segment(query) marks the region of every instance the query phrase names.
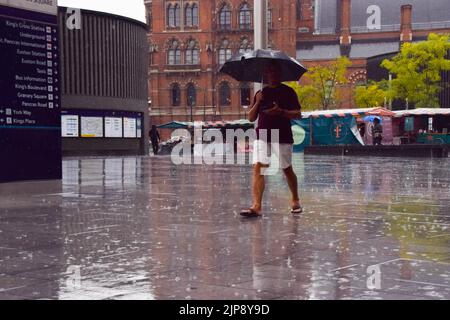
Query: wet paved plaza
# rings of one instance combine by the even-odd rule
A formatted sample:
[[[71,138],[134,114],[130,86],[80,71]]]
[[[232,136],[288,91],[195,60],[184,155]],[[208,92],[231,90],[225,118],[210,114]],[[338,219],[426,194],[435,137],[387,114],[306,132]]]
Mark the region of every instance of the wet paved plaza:
[[[241,219],[238,212],[250,204],[250,166],[204,165],[172,165],[169,157],[69,158],[63,162],[64,180],[60,181],[0,184],[0,299],[450,299],[450,159],[348,158],[295,154],[295,161],[305,213],[295,218],[289,213],[289,191],[282,175],[269,177],[264,200],[264,218],[252,220]]]

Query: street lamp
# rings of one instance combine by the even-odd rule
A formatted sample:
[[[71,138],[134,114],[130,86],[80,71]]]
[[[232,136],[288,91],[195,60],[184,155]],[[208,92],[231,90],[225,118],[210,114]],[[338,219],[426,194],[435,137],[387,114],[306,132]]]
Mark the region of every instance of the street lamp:
[[[195,103],[196,98],[195,89],[191,86],[188,87],[188,93],[187,100],[188,105],[190,108],[190,121],[193,122],[193,107]]]
[[[392,91],[392,75],[393,74],[389,73],[389,77],[388,88],[390,94]],[[389,98],[389,110],[392,110],[392,100],[393,99]]]
[[[193,122],[193,103],[192,98],[188,99],[191,101],[189,101],[190,113],[190,122]]]
[[[249,107],[248,105],[243,105],[244,113],[244,119],[247,119],[247,114],[246,116],[247,110]]]

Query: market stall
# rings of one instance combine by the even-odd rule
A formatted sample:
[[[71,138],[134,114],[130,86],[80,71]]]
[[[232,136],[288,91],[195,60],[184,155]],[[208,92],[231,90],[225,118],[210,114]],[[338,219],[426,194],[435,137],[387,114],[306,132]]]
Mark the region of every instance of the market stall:
[[[402,139],[403,143],[440,144],[450,144],[450,109],[434,108],[421,108],[410,110],[396,111],[394,119],[398,119],[400,135]]]

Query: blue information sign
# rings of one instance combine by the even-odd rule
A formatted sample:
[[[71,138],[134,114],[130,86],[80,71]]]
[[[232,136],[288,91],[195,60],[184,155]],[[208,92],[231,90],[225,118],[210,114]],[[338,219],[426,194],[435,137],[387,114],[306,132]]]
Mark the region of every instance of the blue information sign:
[[[59,54],[56,1],[0,0],[0,139],[0,182],[27,179],[61,179],[61,158]]]

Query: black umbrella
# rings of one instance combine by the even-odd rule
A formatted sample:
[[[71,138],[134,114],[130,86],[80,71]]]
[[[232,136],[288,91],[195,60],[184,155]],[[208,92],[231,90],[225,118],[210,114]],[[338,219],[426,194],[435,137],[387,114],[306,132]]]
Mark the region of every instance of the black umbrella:
[[[264,71],[267,65],[273,60],[277,61],[281,69],[281,82],[288,81],[298,81],[303,74],[308,71],[298,61],[281,51],[259,49],[244,53],[236,54],[221,67],[220,72],[227,74],[239,81],[246,82],[266,82],[263,78]]]

